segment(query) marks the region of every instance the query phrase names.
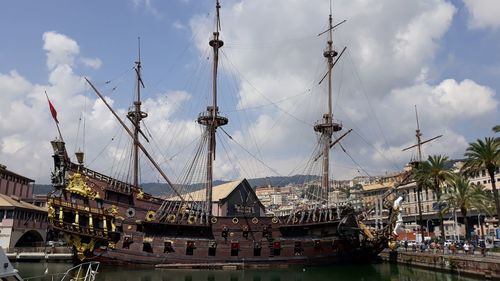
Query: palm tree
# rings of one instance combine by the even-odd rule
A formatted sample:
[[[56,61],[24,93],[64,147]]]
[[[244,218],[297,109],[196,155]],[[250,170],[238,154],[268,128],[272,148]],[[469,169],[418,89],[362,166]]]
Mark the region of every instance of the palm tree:
[[[495,125],[497,126],[494,126],[492,130],[496,133],[500,132],[500,125]]]
[[[468,179],[465,178],[461,175],[454,175],[451,179],[446,182],[449,184],[448,191],[444,199],[448,202],[448,206],[442,211],[445,212],[450,209],[454,210],[459,209],[464,220],[466,236],[465,237],[467,241],[470,237],[470,232],[468,228],[467,211],[473,208],[477,209],[481,212],[487,211],[487,207],[485,204],[487,196],[483,186],[479,184],[471,184]]]
[[[434,155],[428,157],[427,161],[420,163],[416,169],[414,176],[417,184],[423,184],[420,186],[428,186],[436,195],[437,202],[438,206],[438,212],[440,223],[441,240],[444,241],[444,233],[443,211],[441,197],[444,186],[444,182],[452,177],[452,173],[446,168],[446,164],[449,162],[447,156],[441,155]]]
[[[463,168],[464,172],[469,175],[477,175],[481,170],[486,169],[490,178],[496,210],[497,218],[500,219],[500,202],[495,180],[495,172],[500,165],[500,142],[491,137],[487,137],[483,140],[479,139],[474,143],[470,143],[464,154],[467,158]]]

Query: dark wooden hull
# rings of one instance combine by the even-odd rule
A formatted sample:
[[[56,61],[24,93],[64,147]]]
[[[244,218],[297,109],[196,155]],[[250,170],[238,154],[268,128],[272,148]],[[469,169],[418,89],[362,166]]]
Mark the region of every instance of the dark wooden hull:
[[[171,268],[183,268],[187,266],[194,268],[216,268],[217,264],[237,264],[240,268],[271,267],[285,267],[300,265],[315,266],[337,264],[358,264],[371,262],[376,259],[379,252],[374,252],[367,248],[358,248],[347,251],[324,254],[319,253],[311,255],[300,255],[264,256],[258,257],[242,254],[237,257],[226,256],[222,255],[215,257],[200,254],[195,257],[188,257],[180,255],[175,255],[152,254],[129,250],[118,249],[95,251],[93,255],[88,257],[85,261],[95,260],[106,264],[119,265],[148,265],[161,267],[166,264]]]

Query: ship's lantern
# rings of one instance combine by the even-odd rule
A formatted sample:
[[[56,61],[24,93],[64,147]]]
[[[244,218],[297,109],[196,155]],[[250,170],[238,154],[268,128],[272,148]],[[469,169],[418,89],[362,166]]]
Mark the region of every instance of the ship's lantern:
[[[64,151],[65,143],[61,140],[58,139],[51,141],[51,144],[53,149],[55,153]]]
[[[84,152],[78,151],[79,152],[75,152],[75,155],[79,164],[82,165],[84,160]]]

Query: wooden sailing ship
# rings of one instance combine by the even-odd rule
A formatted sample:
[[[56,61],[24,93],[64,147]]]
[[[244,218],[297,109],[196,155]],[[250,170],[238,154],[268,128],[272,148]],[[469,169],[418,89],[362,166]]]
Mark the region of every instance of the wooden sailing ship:
[[[332,141],[333,133],[342,130],[342,125],[334,121],[332,113],[332,69],[338,54],[332,47],[332,15],[329,16],[328,43],[324,56],[327,61],[327,75],[329,94],[328,111],[313,129],[319,134],[322,147],[321,157],[323,164],[321,190],[318,203],[307,208],[297,209],[288,216],[268,216],[246,179],[213,188],[213,162],[215,158],[215,133],[218,128],[227,124],[229,119],[220,115],[217,103],[217,76],[219,48],[223,47],[223,42],[219,37],[219,1],[216,5],[216,29],[209,43],[213,50],[212,104],[198,117],[197,122],[205,128],[205,158],[206,177],[203,191],[197,191],[198,199],[193,201],[194,193],[184,193],[168,178],[141,143],[141,120],[148,116],[141,109],[140,91],[142,82],[140,57],[136,63],[137,85],[137,94],[133,109],[126,115],[132,124],[132,129],[128,128],[92,83],[87,81],[110,110],[133,140],[133,178],[131,183],[118,180],[87,168],[84,164],[83,153],[76,153],[77,163],[72,162],[61,139],[52,140],[54,165],[52,180],[54,191],[49,198],[49,219],[53,234],[63,238],[73,247],[75,255],[80,261],[98,260],[105,263],[120,264],[190,264],[207,265],[217,263],[238,263],[249,265],[329,264],[343,262],[369,261],[387,246],[395,221],[397,210],[392,211],[386,227],[376,231],[365,226],[362,215],[349,206],[329,206],[328,201],[330,148],[339,140]],[[138,156],[142,151],[173,191],[174,197],[161,198],[145,193],[139,185]]]

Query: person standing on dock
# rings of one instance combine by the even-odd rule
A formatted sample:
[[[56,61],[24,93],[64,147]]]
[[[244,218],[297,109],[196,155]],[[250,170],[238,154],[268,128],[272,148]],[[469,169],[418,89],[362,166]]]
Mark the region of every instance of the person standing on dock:
[[[466,241],[463,246],[464,251],[465,255],[468,255],[469,251],[469,245],[468,241]]]

